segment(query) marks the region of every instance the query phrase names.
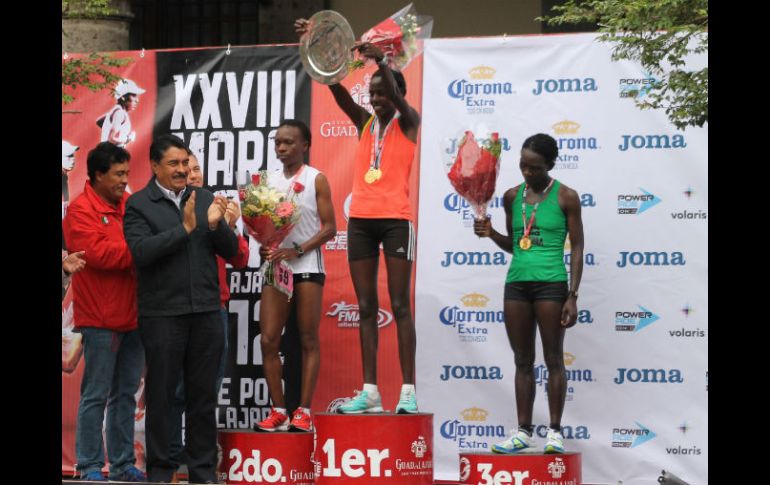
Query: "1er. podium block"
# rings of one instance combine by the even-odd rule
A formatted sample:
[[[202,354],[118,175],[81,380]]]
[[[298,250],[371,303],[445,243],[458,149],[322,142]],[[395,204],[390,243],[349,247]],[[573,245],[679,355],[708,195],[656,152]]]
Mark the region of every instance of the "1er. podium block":
[[[460,453],[460,485],[581,485],[582,476],[581,469],[581,453],[547,454],[538,452],[506,455],[490,453]]]
[[[283,432],[263,433],[246,430],[233,430],[218,432],[219,443],[222,449],[222,460],[219,466],[219,477],[225,479],[227,484],[271,484],[314,485],[314,468],[311,459],[314,443],[313,433],[295,433]]]
[[[433,453],[432,414],[372,414],[350,415],[320,413],[315,415],[316,437],[317,441],[314,456],[316,464],[316,485],[356,484],[421,485],[433,485]]]

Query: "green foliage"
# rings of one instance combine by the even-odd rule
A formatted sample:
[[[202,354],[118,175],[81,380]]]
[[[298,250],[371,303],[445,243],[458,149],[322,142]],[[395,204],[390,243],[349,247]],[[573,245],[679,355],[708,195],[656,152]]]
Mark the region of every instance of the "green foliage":
[[[95,18],[107,16],[117,13],[117,9],[110,7],[110,0],[62,0],[62,16],[68,18]]]
[[[664,109],[671,123],[682,130],[689,126],[703,126],[708,120],[708,67],[695,71],[686,69],[684,59],[688,54],[708,53],[708,0],[568,0],[552,9],[556,14],[538,18],[549,25],[576,24],[587,22],[597,24],[601,33],[600,41],[614,43],[612,60],[626,59],[639,62],[656,80],[642,99],[637,99],[635,104],[642,109]]]
[[[133,60],[129,59],[120,59],[114,58],[107,54],[93,53],[86,57],[65,59],[62,63],[62,102],[66,104],[71,102],[75,99],[69,91],[75,89],[79,86],[84,86],[94,92],[107,88],[111,88],[122,78],[112,72],[110,69],[126,65]]]
[[[95,92],[107,88],[111,88],[122,78],[113,73],[112,69],[131,63],[132,59],[116,59],[107,54],[93,53],[86,57],[72,58],[65,58],[62,63],[62,104],[69,104],[75,99],[70,91],[75,89],[79,86],[85,86],[90,90]],[[62,0],[62,17],[70,19],[92,19],[104,17],[117,13],[117,9],[110,7],[110,0]],[[66,36],[66,32],[62,29],[62,34]]]

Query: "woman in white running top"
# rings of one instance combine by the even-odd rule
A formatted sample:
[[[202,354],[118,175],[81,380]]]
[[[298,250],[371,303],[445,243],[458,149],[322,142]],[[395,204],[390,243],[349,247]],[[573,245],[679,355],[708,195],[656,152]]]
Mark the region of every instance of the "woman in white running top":
[[[283,192],[295,192],[301,218],[277,250],[261,249],[260,254],[269,261],[288,261],[294,276],[294,289],[291,301],[287,301],[286,296],[271,286],[263,286],[260,309],[261,345],[263,357],[263,368],[274,407],[268,417],[255,426],[262,431],[286,431],[290,427],[302,431],[313,431],[310,407],[320,365],[319,336],[323,285],[325,280],[324,264],[320,247],[337,233],[329,183],[324,174],[303,162],[310,146],[311,134],[306,124],[297,120],[284,120],[277,130],[275,137],[275,153],[284,166],[268,175],[268,184]],[[281,384],[282,366],[279,356],[280,337],[289,314],[291,303],[296,303],[297,322],[302,350],[302,375],[300,407],[295,410],[290,421]]]

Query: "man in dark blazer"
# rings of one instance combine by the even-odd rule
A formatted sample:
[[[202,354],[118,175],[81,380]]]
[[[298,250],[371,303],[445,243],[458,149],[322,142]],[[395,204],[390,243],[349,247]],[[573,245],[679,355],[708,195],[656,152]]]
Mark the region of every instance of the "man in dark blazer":
[[[238,246],[236,236],[223,220],[228,199],[186,184],[189,168],[189,150],[182,140],[172,135],[162,135],[154,140],[150,148],[151,167],[154,175],[145,187],[131,196],[127,202],[124,226],[125,235],[137,269],[137,282],[139,327],[146,354],[147,372],[145,381],[147,465],[148,482],[170,482],[175,467],[169,459],[170,429],[170,406],[182,368],[186,393],[186,454],[190,483],[216,483],[217,431],[215,419],[217,367],[223,345],[216,254],[228,259],[235,256]]]

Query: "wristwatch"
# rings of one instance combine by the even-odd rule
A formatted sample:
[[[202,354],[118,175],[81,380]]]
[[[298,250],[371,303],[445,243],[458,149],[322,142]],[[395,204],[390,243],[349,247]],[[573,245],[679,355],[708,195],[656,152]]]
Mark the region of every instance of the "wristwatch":
[[[298,257],[302,257],[304,255],[304,251],[300,245],[295,242],[294,241],[293,245]]]
[[[568,292],[568,297],[572,296],[573,297],[576,299],[578,298],[578,293],[576,291],[572,290]]]

